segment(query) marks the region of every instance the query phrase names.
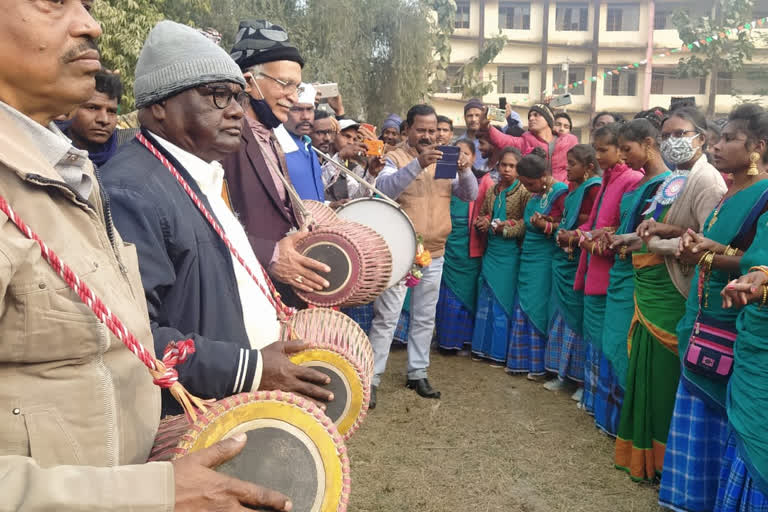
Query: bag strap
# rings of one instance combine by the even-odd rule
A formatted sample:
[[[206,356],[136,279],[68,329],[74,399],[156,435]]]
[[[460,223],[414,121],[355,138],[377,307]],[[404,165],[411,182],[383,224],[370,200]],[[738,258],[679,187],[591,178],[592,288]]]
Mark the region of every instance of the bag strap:
[[[195,407],[205,411],[204,401],[189,393],[178,380],[178,374],[174,367],[183,362],[195,352],[194,341],[190,339],[179,342],[172,342],[166,347],[162,361],[145,349],[137,339],[120,320],[70,267],[57,256],[43,241],[18,215],[11,207],[4,197],[0,195],[0,209],[25,236],[39,245],[42,257],[92,311],[100,322],[104,324],[148,369],[153,378],[153,383],[162,388],[167,388],[182,406],[187,416],[193,420],[196,418]]]

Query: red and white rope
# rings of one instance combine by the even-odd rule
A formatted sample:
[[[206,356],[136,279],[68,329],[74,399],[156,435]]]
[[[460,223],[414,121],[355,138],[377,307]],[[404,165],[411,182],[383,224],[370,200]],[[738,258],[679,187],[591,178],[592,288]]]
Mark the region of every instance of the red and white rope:
[[[287,306],[280,300],[280,295],[275,288],[266,270],[259,264],[260,269],[268,288],[267,290],[232,244],[219,224],[184,178],[175,167],[142,133],[138,133],[136,137],[138,141],[148,149],[169,171],[176,179],[201,213],[221,239],[234,257],[242,266],[254,281],[270,303],[275,309],[281,322],[287,322],[294,313],[294,309]]]
[[[0,209],[26,237],[34,241],[39,245],[42,256],[67,284],[95,314],[99,321],[106,325],[109,329],[130,351],[134,353],[153,374],[155,384],[163,388],[171,388],[178,380],[178,375],[174,367],[194,352],[194,343],[191,339],[180,342],[173,342],[166,348],[162,363],[157,360],[152,354],[145,349],[121,321],[94,293],[75,273],[66,263],[62,261],[18,215],[8,203],[4,197],[0,196]]]

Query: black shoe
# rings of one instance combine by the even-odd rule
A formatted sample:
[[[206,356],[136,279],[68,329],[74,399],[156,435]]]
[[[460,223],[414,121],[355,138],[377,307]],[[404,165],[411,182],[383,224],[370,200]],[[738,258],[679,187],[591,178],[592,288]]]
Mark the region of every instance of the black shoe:
[[[370,410],[376,408],[377,398],[377,386],[372,385],[371,387],[369,403],[368,409]]]
[[[415,390],[421,397],[433,399],[440,399],[441,395],[439,391],[433,389],[429,383],[428,379],[424,378],[425,379],[413,379],[415,380],[408,379],[406,383],[407,388]]]

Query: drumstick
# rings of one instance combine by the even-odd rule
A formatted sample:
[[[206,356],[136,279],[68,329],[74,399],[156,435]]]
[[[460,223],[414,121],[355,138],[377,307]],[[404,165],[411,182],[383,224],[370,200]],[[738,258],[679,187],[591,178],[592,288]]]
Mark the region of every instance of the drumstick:
[[[332,159],[333,158],[313,146],[311,147],[315,152],[347,175],[351,177],[373,193],[378,195],[383,199],[392,205],[400,208],[400,204],[390,198],[375,187],[353,172],[348,169],[344,165],[339,163]]]

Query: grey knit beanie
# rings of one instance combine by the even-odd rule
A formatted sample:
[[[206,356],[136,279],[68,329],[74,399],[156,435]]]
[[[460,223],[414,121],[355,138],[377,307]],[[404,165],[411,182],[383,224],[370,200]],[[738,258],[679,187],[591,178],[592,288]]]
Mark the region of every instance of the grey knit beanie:
[[[239,67],[223,49],[190,27],[169,21],[161,21],[150,32],[141,51],[136,67],[134,92],[136,108],[144,108],[190,88],[210,83],[224,81],[236,83],[245,87],[245,82]]]

